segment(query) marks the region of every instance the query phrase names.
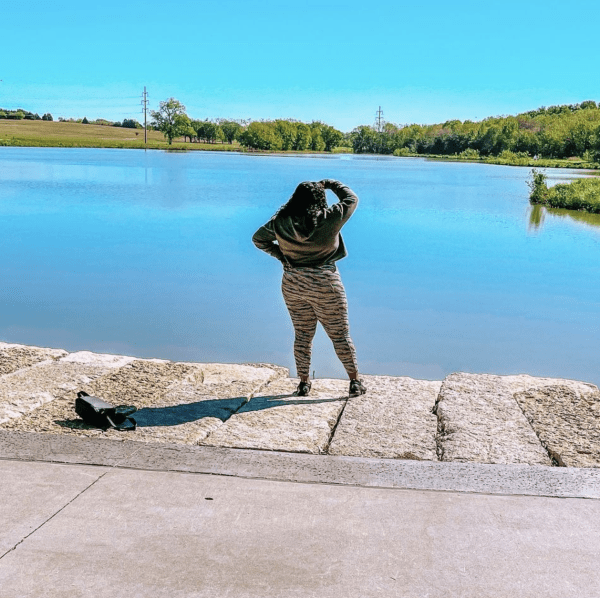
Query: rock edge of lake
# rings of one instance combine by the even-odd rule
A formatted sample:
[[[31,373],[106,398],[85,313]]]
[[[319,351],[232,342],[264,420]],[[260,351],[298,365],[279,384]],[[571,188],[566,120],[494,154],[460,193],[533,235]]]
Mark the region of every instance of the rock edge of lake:
[[[309,397],[295,397],[296,381],[285,367],[269,364],[229,364],[177,362],[79,351],[75,352],[0,342],[0,429],[16,431],[149,442],[392,459],[469,463],[549,465],[568,467],[600,467],[600,391],[595,385],[573,380],[534,377],[526,375],[502,376],[456,372],[439,381],[389,376],[363,376],[368,394],[348,399],[348,381],[316,378]],[[104,431],[85,425],[74,412],[75,394],[82,389],[113,404],[135,404],[138,427],[135,432]]]

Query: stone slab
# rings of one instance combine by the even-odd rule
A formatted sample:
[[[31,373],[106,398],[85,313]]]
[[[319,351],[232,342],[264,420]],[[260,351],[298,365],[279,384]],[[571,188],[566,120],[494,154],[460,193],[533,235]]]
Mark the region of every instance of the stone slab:
[[[0,460],[0,558],[7,552],[11,550],[100,477],[107,469],[95,467],[70,467],[63,465],[55,465],[50,469],[42,463],[28,463]]]
[[[205,445],[302,452],[317,454],[327,450],[334,427],[348,397],[348,383],[344,381],[323,379],[313,380],[310,395],[306,397],[294,397],[293,393],[298,385],[298,379],[280,378],[270,383],[261,396],[255,396],[237,412],[224,424],[209,435],[200,443]]]
[[[502,380],[508,385],[513,393],[522,392],[527,390],[560,385],[581,393],[588,393],[598,391],[598,387],[590,383],[574,380],[555,378],[534,377],[526,374],[501,376]]]
[[[134,360],[130,357],[90,353],[85,351],[69,354],[57,360],[40,362],[31,366],[0,377],[0,424],[5,424],[57,399],[70,397],[74,400],[77,391],[83,389],[97,378]]]
[[[600,579],[597,568],[600,545],[600,501],[476,495],[303,484],[159,472],[111,470],[0,562],[0,597],[41,596],[48,598],[194,597],[267,598],[309,597],[328,598],[367,598],[383,596],[423,597],[428,596],[555,598],[561,596],[600,596]]]
[[[539,388],[516,393],[515,398],[542,443],[557,464],[568,467],[600,467],[600,392],[587,389],[577,390],[572,387],[558,385]]]
[[[67,355],[67,351],[59,349],[44,348],[0,342],[0,376],[8,374],[43,361],[51,361]]]
[[[432,413],[441,385],[441,381],[416,380],[408,377],[364,376],[364,380],[368,390],[367,394],[350,399],[344,410],[329,449],[329,454],[400,459],[437,460],[436,443],[437,417]]]
[[[395,489],[411,489],[475,493],[600,499],[600,468],[568,468],[545,466],[509,465],[381,459],[200,446],[137,442],[124,439],[118,440],[35,433],[12,432],[0,429],[0,459],[23,460],[119,467],[138,469],[212,474],[279,481],[349,485]]]
[[[500,376],[481,374],[454,373],[443,381],[436,407],[438,422],[438,456],[441,461],[449,461],[491,463],[521,463],[533,465],[551,465],[550,459],[513,396],[513,387]]]
[[[250,398],[270,381],[287,373],[286,369],[268,365],[257,366],[230,364],[177,363],[165,361],[133,360],[117,370],[113,371],[80,388],[91,395],[100,397],[114,405],[131,404],[138,408],[135,417],[139,428],[133,432],[123,432],[112,430],[103,431],[87,425],[74,413],[74,396],[63,397],[4,427],[15,430],[46,432],[121,439],[125,437],[140,441],[196,443],[222,424]]]

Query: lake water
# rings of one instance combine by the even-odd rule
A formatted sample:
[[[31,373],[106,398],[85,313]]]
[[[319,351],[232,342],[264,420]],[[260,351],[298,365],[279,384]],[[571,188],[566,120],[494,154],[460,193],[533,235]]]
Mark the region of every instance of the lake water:
[[[348,183],[360,197],[360,205],[343,232],[350,256],[338,263],[348,294],[352,332],[362,372],[438,379],[453,371],[569,377],[600,383],[600,218],[562,211],[532,210],[528,203],[527,168],[357,156],[265,156],[197,152],[189,153],[102,149],[0,148],[0,341],[191,361],[272,362],[293,368],[292,329],[280,292],[280,263],[254,248],[250,237],[289,196],[299,181],[335,178]],[[313,366],[317,377],[345,375],[320,327],[315,342]],[[565,170],[547,172],[554,181],[582,175]]]

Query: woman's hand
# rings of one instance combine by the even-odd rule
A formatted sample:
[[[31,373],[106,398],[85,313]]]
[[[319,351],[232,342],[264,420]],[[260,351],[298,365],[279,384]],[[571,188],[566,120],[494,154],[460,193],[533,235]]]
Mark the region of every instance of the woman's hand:
[[[320,181],[319,180],[318,184],[323,186],[326,189],[330,189],[332,184],[332,183],[336,183],[337,181],[330,179],[324,179]]]

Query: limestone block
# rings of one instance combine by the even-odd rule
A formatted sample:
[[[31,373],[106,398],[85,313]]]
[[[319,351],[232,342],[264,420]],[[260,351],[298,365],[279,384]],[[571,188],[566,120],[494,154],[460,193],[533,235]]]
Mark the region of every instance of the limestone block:
[[[567,387],[576,392],[588,393],[598,391],[598,387],[592,384],[575,380],[556,378],[551,378],[535,377],[524,374],[516,375],[502,376],[502,380],[508,385],[513,393],[522,392],[526,390],[535,389],[550,386],[562,386]]]
[[[515,398],[545,448],[559,465],[570,467],[600,467],[600,392],[587,389],[577,390],[571,386],[557,385],[538,388],[516,393]]]
[[[112,369],[118,368],[135,358],[82,352],[86,355],[73,353],[54,361],[43,361],[28,367],[0,377],[0,424],[21,416],[45,404],[67,396],[75,396],[76,391],[84,388],[94,380]]]
[[[441,381],[418,380],[406,377],[374,376],[363,376],[368,390],[367,394],[350,399],[343,413],[330,446],[329,454],[381,458],[425,460],[436,461],[436,439],[437,417],[432,413],[441,385]]]
[[[223,364],[178,363],[156,360],[134,360],[80,388],[91,395],[100,397],[113,405],[132,404],[138,408],[135,416],[139,428],[134,432],[104,431],[87,426],[74,412],[74,395],[55,401],[39,409],[12,425],[12,429],[115,438],[133,440],[184,443],[195,444],[226,420],[252,396],[271,380],[288,373],[284,368]]]
[[[67,351],[60,349],[56,349],[42,348],[24,345],[11,344],[0,342],[0,376],[8,374],[43,361],[51,361],[67,355]]]
[[[226,422],[199,444],[212,446],[246,448],[300,452],[317,454],[325,452],[330,440],[331,433],[348,396],[348,381],[320,379],[312,381],[312,389],[309,397],[296,397],[292,395],[298,384],[298,379],[279,378],[269,384],[261,396],[255,396]]]
[[[451,461],[507,464],[516,463],[551,465],[550,459],[513,396],[511,385],[498,376],[461,373],[450,374],[443,382],[436,407],[438,422],[438,456],[441,461]]]

